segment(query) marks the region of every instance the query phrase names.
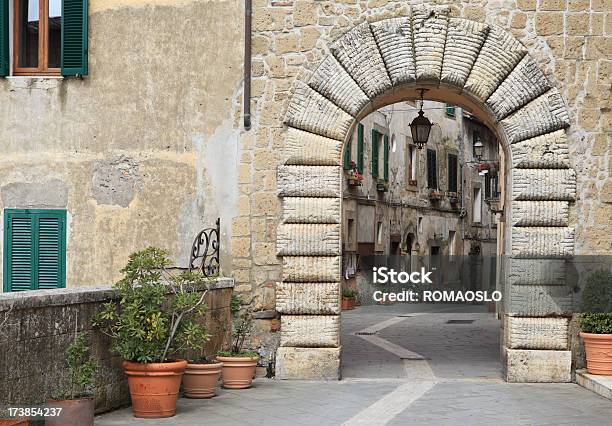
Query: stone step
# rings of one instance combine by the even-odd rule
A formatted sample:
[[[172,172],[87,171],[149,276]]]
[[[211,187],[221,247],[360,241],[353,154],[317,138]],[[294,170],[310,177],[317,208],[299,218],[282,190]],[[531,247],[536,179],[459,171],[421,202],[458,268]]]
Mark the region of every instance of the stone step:
[[[576,370],[576,383],[581,386],[605,398],[612,400],[612,376],[606,376],[589,374],[586,369],[581,370]]]

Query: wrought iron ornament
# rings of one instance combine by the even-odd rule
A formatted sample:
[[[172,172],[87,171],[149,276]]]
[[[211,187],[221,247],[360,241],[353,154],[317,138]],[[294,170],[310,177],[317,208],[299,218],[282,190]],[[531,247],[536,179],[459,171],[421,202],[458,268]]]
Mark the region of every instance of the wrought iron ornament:
[[[215,228],[207,228],[198,233],[193,243],[190,255],[189,266],[189,271],[200,270],[204,276],[209,277],[219,273],[220,225],[220,218],[217,218]]]

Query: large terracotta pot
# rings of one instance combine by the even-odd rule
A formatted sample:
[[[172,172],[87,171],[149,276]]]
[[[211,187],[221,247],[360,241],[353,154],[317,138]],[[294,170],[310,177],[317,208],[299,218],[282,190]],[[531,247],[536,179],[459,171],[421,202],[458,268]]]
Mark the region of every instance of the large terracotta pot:
[[[342,297],[341,302],[341,309],[344,310],[350,310],[354,309],[355,305],[355,297],[348,298],[346,297]]]
[[[184,396],[188,398],[209,398],[215,396],[217,383],[221,374],[223,363],[218,362],[211,364],[188,364],[183,377],[183,384]]]
[[[218,356],[216,360],[223,363],[222,369],[223,387],[231,389],[242,389],[251,387],[253,377],[255,373],[256,366],[258,361],[258,357],[251,358],[249,357],[228,357]]]
[[[612,334],[596,334],[581,332],[580,335],[584,340],[587,364],[587,370],[590,374],[603,375],[612,375]]]
[[[182,377],[187,365],[186,359],[163,363],[139,363],[128,361],[123,361],[123,367],[127,376],[131,396],[133,413],[134,417],[151,418],[172,417],[176,411],[176,404]]]
[[[92,426],[94,423],[94,409],[95,405],[94,398],[78,398],[80,399],[66,400],[51,400],[48,404],[49,407],[57,407],[62,409],[60,415],[56,417],[45,417],[45,426]]]
[[[0,419],[0,426],[29,426],[29,421],[26,417],[26,419],[22,418],[15,418],[11,419]]]

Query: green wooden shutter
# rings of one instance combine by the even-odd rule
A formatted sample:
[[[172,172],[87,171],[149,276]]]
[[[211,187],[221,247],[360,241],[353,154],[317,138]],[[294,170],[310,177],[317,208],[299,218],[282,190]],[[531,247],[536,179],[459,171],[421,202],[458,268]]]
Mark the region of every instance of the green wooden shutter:
[[[428,188],[433,189],[437,189],[437,172],[436,151],[428,148],[427,153],[427,178]]]
[[[364,170],[364,127],[360,122],[358,125],[358,137],[357,168],[359,173],[363,174]]]
[[[371,175],[374,177],[378,177],[378,173],[379,163],[378,164],[379,157],[378,148],[379,140],[378,132],[373,128],[371,133],[372,137],[372,146]]]
[[[387,183],[389,180],[389,140],[388,135],[384,135],[384,179]]]
[[[34,261],[35,257],[34,248],[34,222],[33,218],[23,214],[14,213],[6,211],[5,216],[5,220],[4,269],[4,292],[30,290],[35,288],[34,271]]]
[[[5,76],[9,75],[9,65],[10,61],[9,56],[9,0],[0,0],[0,76]]]
[[[63,287],[65,282],[64,277],[64,239],[62,238],[63,230],[63,222],[60,217],[53,216],[49,217],[42,216],[38,218],[38,239],[37,243],[38,289],[47,289]]]
[[[88,75],[88,0],[63,0],[62,5],[62,38],[61,61],[61,73],[63,76]]]
[[[346,144],[344,150],[343,166],[344,170],[349,170],[350,168],[351,154],[352,144],[352,140],[349,140]]]
[[[457,172],[458,167],[457,156],[453,154],[448,154],[448,192],[457,192]]]

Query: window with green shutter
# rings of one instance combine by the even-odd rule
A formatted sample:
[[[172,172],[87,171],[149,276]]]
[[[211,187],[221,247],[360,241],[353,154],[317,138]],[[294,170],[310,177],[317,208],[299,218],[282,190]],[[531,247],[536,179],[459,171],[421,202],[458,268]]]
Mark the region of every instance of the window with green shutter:
[[[10,209],[5,211],[4,220],[4,292],[42,289],[64,288],[66,279],[65,267],[66,253],[66,210],[24,210]]]
[[[0,76],[5,76],[9,75],[9,65],[10,61],[9,56],[9,0],[0,0]]]
[[[358,125],[358,136],[357,159],[357,168],[360,174],[363,174],[364,170],[364,127],[360,122]]]
[[[63,76],[88,75],[88,0],[63,0],[62,7],[62,32],[61,61],[61,72]]]
[[[379,161],[379,133],[373,128],[371,133],[372,139],[372,147],[371,174],[374,178],[378,177]]]
[[[455,118],[456,115],[455,106],[450,104],[446,104],[445,109],[446,114],[448,117]]]
[[[351,156],[352,144],[352,140],[349,140],[345,145],[344,149],[343,162],[343,166],[344,170],[349,170],[350,168]]]
[[[384,135],[384,147],[383,151],[384,167],[384,179],[387,183],[389,180],[389,139],[388,135]]]
[[[427,149],[427,180],[428,188],[433,189],[438,189],[437,180],[437,166],[436,151],[431,149]]]
[[[448,154],[448,192],[457,192],[457,180],[458,166],[457,155],[453,154]]]

